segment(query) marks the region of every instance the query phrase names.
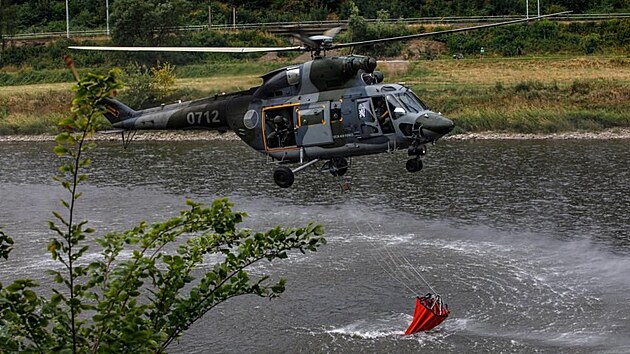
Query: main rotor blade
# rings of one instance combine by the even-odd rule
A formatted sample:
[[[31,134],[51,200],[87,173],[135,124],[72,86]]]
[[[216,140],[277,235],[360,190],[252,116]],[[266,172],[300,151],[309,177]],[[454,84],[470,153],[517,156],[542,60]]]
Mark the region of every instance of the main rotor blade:
[[[339,34],[341,32],[342,28],[340,27],[334,27],[324,32],[323,35],[326,36],[333,38]]]
[[[248,53],[273,52],[296,51],[302,51],[305,49],[299,46],[289,47],[119,47],[97,46],[70,46],[69,49],[84,50],[111,51],[143,52],[192,52],[215,53]]]
[[[452,33],[463,32],[494,27],[502,26],[530,21],[570,13],[573,11],[565,11],[557,13],[522,19],[482,25],[463,28],[452,29],[448,30],[425,33],[410,35],[386,38],[338,44],[333,44],[329,49],[343,48],[345,47],[360,46],[388,42],[406,40]]]

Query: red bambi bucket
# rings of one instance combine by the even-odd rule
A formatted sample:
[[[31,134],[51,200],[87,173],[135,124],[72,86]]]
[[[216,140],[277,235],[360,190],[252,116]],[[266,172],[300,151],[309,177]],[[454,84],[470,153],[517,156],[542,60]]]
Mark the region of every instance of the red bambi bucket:
[[[411,323],[405,332],[405,335],[413,334],[422,331],[428,331],[439,325],[441,323],[447,318],[450,312],[447,305],[442,302],[441,298],[437,295],[428,294],[424,296],[416,298],[416,305],[412,322]]]

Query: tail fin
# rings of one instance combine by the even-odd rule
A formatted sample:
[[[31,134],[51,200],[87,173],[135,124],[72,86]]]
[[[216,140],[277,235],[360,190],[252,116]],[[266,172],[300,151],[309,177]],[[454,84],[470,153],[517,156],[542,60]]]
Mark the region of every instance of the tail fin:
[[[124,121],[135,116],[137,112],[129,107],[118,101],[112,98],[104,98],[103,100],[106,110],[104,113],[104,115],[112,125],[114,125],[119,122]],[[71,71],[76,81],[79,82],[80,78],[73,61],[69,55],[65,55],[64,60]]]
[[[129,107],[118,101],[112,98],[104,98],[103,101],[106,107],[106,111],[104,115],[109,121],[113,125],[119,122],[126,120],[135,116],[137,112]]]

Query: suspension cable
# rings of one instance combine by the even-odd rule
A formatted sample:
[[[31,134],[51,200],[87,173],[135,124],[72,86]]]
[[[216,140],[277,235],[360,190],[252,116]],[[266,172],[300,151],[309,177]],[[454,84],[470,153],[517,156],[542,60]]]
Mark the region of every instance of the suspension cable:
[[[387,257],[380,251],[378,249],[377,245],[369,240],[368,241],[376,254],[374,258],[384,272],[391,278],[397,281],[411,292],[415,297],[419,294],[413,289],[402,279],[399,276],[396,272],[395,263],[384,261]],[[355,225],[360,235],[364,235],[361,231],[358,225],[355,220]]]
[[[396,257],[400,260],[401,259],[408,265],[419,278],[434,294],[438,295],[438,293],[426,280],[421,274],[411,263],[404,255],[396,254],[386,248],[385,249],[393,263],[395,264],[397,263],[394,257]],[[366,222],[372,231],[372,233],[376,235],[376,231],[369,221]],[[355,223],[356,225],[356,220]],[[358,225],[357,226],[358,229]]]

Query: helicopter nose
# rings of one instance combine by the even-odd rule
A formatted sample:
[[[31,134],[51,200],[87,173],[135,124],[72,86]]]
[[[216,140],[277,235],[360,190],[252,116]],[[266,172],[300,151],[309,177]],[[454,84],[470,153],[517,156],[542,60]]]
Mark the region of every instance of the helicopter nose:
[[[430,130],[433,134],[444,135],[452,131],[454,127],[454,123],[450,119],[446,118],[439,114],[432,112],[428,112],[423,115],[417,119],[417,123],[421,124],[423,129]]]

